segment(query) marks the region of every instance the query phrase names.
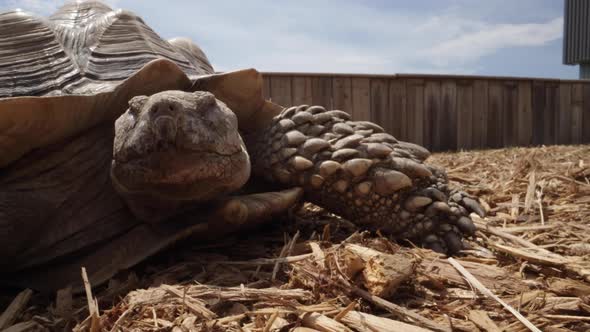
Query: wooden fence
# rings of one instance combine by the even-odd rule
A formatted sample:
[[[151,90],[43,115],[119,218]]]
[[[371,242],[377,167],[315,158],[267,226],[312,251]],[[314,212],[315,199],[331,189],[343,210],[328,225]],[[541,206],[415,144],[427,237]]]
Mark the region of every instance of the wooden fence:
[[[590,143],[590,81],[503,77],[451,76],[427,75],[363,75],[284,73],[264,73],[265,96],[284,106],[303,104],[323,105],[332,109],[340,109],[350,113],[355,120],[368,120],[378,123],[397,138],[421,144],[434,151],[554,144],[571,144]]]

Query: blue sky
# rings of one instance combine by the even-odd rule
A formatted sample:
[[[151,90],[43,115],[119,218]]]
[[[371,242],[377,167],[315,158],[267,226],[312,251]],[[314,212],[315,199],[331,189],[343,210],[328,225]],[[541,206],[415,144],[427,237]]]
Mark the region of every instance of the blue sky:
[[[212,1],[182,0],[110,0],[105,2],[116,8],[128,9],[143,17],[146,22],[164,38],[182,36],[191,38],[201,46],[217,70],[222,71],[251,67],[266,71],[369,73],[424,73],[577,78],[578,67],[562,65],[563,0],[557,0],[327,0],[268,1],[258,0],[241,1],[219,0]],[[18,7],[47,16],[61,4],[63,0],[0,0],[0,11]]]

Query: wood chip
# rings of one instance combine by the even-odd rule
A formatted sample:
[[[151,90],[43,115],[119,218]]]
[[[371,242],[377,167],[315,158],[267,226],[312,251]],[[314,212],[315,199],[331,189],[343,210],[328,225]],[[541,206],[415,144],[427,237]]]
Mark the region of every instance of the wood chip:
[[[181,299],[183,304],[188,308],[195,314],[206,319],[213,319],[217,317],[215,313],[205,307],[205,303],[192,297],[181,291],[169,285],[162,285],[161,288],[174,295]]]
[[[434,331],[447,332],[451,332],[450,328],[441,325],[417,314],[405,308],[392,303],[381,298],[373,295],[359,288],[352,285],[347,281],[341,278],[340,280],[347,288],[352,290],[352,292],[380,307],[398,316],[403,317],[412,321],[416,324]]]
[[[387,298],[392,297],[399,285],[405,281],[413,275],[417,265],[416,257],[408,253],[401,252],[394,254],[388,254],[354,244],[346,244],[343,249],[351,254],[359,256],[364,262],[364,266],[362,270],[363,282],[366,289],[372,294],[380,297]],[[351,258],[347,261],[353,261]]]
[[[0,317],[0,330],[7,328],[13,324],[21,313],[26,307],[33,293],[33,291],[29,289],[24,289],[26,290],[20,292],[12,301],[8,307],[5,310]]]
[[[498,327],[490,318],[486,312],[481,310],[469,310],[469,319],[474,322],[477,327],[484,331],[489,332],[502,332],[503,330]]]
[[[81,267],[81,273],[86,296],[87,300],[87,304],[89,313],[90,323],[90,332],[97,332],[101,329],[99,317],[99,311],[97,299],[93,298],[91,287],[85,267]]]
[[[301,317],[303,325],[310,328],[325,332],[354,332],[345,325],[334,320],[324,315],[317,313],[306,313]]]
[[[342,322],[360,332],[372,332],[376,331],[385,332],[397,332],[401,331],[408,332],[427,332],[431,330],[394,320],[356,311],[351,311],[342,317]]]
[[[468,281],[471,284],[483,294],[493,299],[502,305],[506,309],[511,313],[529,329],[534,332],[542,332],[527,319],[521,314],[512,307],[498,297],[482,284],[469,272],[458,262],[451,257],[447,259]]]

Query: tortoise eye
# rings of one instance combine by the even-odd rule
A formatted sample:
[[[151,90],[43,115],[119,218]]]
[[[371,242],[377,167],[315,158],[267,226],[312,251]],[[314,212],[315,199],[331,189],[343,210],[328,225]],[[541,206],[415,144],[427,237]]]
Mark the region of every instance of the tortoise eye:
[[[143,107],[149,98],[146,96],[141,95],[143,96],[136,96],[129,100],[128,105],[129,103],[129,109],[132,114],[136,115],[140,113]]]

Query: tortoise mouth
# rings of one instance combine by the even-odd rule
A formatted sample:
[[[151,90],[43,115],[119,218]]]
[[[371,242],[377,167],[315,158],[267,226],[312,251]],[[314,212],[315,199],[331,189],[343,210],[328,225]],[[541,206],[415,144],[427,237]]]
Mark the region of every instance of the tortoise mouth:
[[[249,176],[250,172],[249,158],[244,149],[230,154],[214,151],[182,150],[174,149],[172,150],[161,150],[140,156],[136,156],[123,162],[114,159],[111,168],[111,176],[118,190],[131,194],[145,194],[165,199],[199,201],[207,201],[219,195],[235,190],[243,185]]]
[[[229,158],[243,152],[242,146],[231,150],[221,151],[213,149],[207,149],[197,145],[189,144],[183,144],[180,146],[175,142],[161,140],[152,146],[145,146],[142,152],[134,149],[126,149],[125,153],[114,153],[113,159],[119,163],[124,164],[132,164],[139,168],[156,169],[170,169],[166,165],[174,167],[188,163],[198,161],[202,158],[206,158],[209,156],[217,156],[221,158],[225,157]]]

